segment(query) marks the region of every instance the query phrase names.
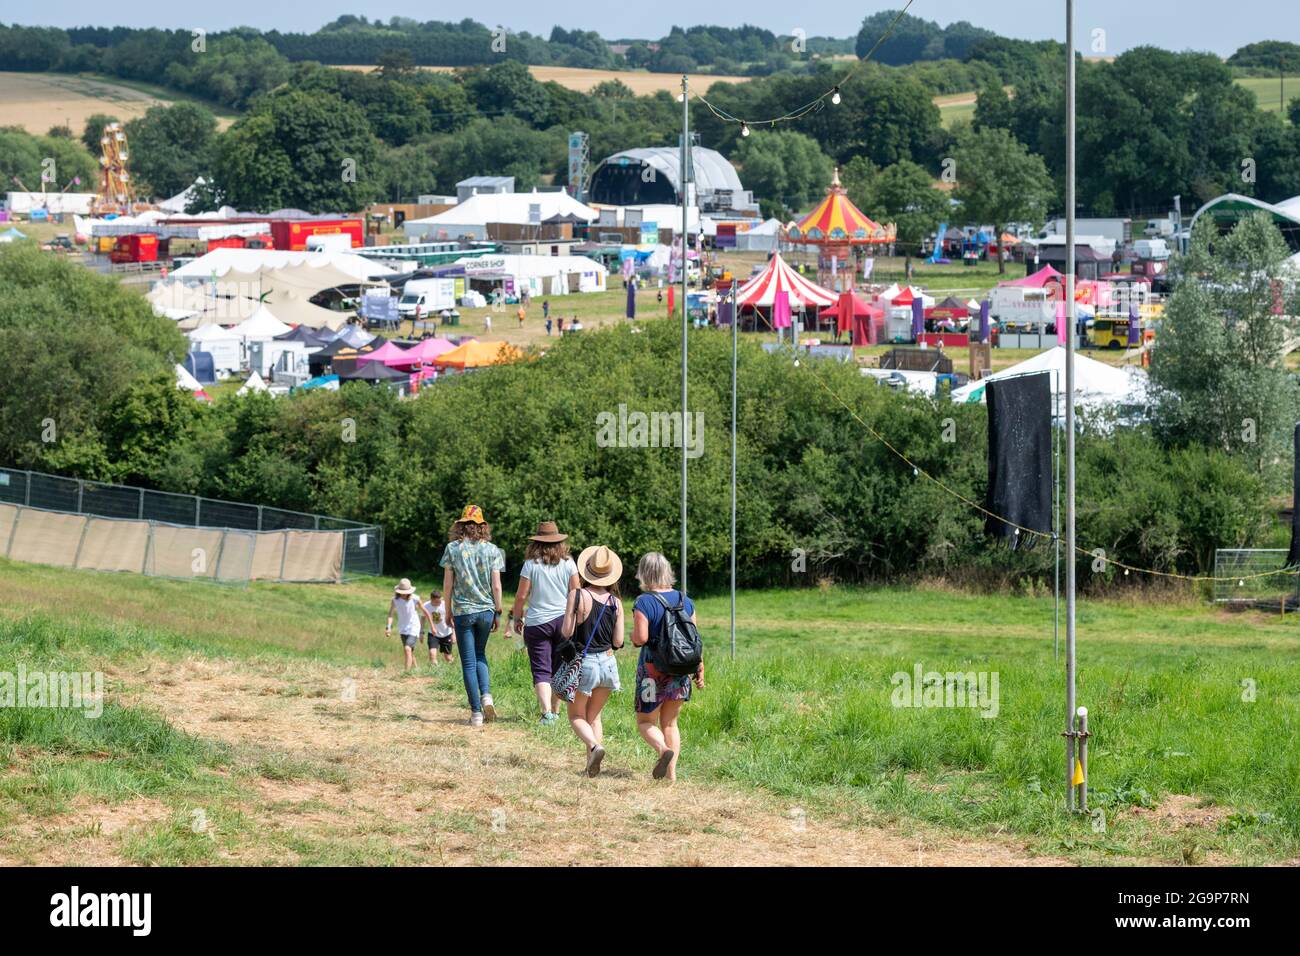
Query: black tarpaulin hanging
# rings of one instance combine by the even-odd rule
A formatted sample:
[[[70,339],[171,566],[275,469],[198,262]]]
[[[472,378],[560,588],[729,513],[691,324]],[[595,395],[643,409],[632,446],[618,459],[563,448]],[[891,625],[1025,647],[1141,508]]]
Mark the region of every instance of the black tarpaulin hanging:
[[[985,506],[992,514],[986,518],[985,533],[1007,540],[1012,548],[1032,546],[1040,536],[1017,531],[1017,527],[1050,534],[1052,530],[1052,444],[1051,435],[1052,393],[1049,372],[990,381],[986,387],[989,429],[988,483]]]
[[[1300,423],[1296,423],[1294,434],[1293,455],[1294,459],[1293,470],[1293,495],[1292,534],[1291,542],[1287,559],[1287,567],[1294,567],[1300,564]]]

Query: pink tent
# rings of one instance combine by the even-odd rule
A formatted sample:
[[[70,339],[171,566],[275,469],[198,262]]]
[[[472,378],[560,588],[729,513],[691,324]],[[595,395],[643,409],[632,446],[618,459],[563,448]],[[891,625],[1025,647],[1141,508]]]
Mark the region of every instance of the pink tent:
[[[456,348],[455,344],[444,338],[430,338],[422,340],[411,348],[402,352],[398,355],[382,359],[385,365],[392,367],[411,367],[432,362],[433,359]]]
[[[358,357],[357,363],[377,360],[390,367],[412,364],[405,358],[407,351],[390,340],[376,350]]]
[[[866,302],[854,292],[841,292],[835,305],[819,311],[819,318],[836,318],[838,332],[856,332],[859,326],[865,336],[870,337],[872,325],[877,319],[883,318],[884,312],[881,308]],[[866,322],[856,323],[854,319],[866,319]],[[860,344],[871,344],[865,341]]]
[[[1052,281],[1063,282],[1064,278],[1063,274],[1054,269],[1050,264],[1035,272],[1020,279],[1001,282],[998,286],[1007,287],[1041,288]]]

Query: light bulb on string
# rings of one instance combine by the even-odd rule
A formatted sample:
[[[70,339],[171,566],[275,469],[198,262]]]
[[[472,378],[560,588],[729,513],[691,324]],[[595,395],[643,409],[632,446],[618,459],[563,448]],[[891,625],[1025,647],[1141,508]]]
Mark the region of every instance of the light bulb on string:
[[[747,123],[742,122],[740,131],[742,137],[747,137],[751,134]]]
[[[839,105],[841,101],[841,97],[839,87],[837,86],[833,88],[830,99],[833,105]]]

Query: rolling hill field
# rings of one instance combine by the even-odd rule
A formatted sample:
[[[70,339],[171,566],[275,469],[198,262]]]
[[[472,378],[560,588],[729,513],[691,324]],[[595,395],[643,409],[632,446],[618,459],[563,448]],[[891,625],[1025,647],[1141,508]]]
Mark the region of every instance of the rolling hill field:
[[[78,135],[89,116],[98,113],[114,115],[124,122],[142,115],[152,106],[165,105],[188,98],[158,87],[104,77],[75,74],[0,72],[0,126],[19,126],[34,134],[45,134],[52,126],[66,124]],[[218,116],[218,126],[223,129],[233,121],[234,114],[209,106]]]
[[[736,661],[727,654],[728,600],[704,596],[697,607],[706,644],[707,684],[684,709],[681,778],[672,786],[650,780],[651,754],[635,733],[629,695],[635,654],[620,653],[623,687],[605,710],[606,769],[594,780],[583,775],[583,751],[565,724],[539,725],[526,660],[499,631],[488,642],[499,721],[469,728],[459,666],[427,664],[404,675],[397,641],[382,634],[391,580],[327,586],[255,584],[245,589],[0,562],[0,673],[101,672],[105,683],[102,715],[35,706],[0,708],[0,863],[168,865],[466,863],[1061,865],[1075,863],[1295,863],[1300,850],[1292,729],[1300,699],[1296,625],[1274,613],[1225,614],[1188,593],[1080,602],[1080,700],[1093,711],[1092,819],[1062,813],[1061,666],[1053,657],[1051,594],[984,596],[936,583],[914,588],[817,587],[740,593]],[[891,685],[915,668],[999,674],[994,710],[899,708]]]

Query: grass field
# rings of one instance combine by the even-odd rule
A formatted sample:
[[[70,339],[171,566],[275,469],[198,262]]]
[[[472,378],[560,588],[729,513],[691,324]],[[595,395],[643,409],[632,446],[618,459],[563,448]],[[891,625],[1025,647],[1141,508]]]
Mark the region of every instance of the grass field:
[[[124,122],[142,115],[153,106],[194,99],[163,88],[143,83],[82,74],[32,73],[0,72],[0,126],[19,126],[34,134],[45,134],[52,126],[66,124],[79,136],[88,117],[97,113],[113,115]],[[229,126],[236,114],[205,104],[218,116],[219,129]]]
[[[1285,108],[1291,100],[1300,97],[1300,76],[1286,76],[1282,82],[1276,77],[1265,78],[1255,77],[1237,78],[1235,83],[1248,89],[1256,95],[1259,108],[1268,112],[1285,112]]]
[[[649,751],[636,740],[626,689],[606,708],[607,773],[594,782],[581,777],[581,749],[565,728],[537,726],[526,660],[498,634],[488,643],[501,722],[480,732],[467,728],[458,666],[401,676],[399,648],[380,632],[390,581],[324,586],[255,585],[246,590],[0,562],[0,671],[98,669],[107,673],[109,703],[98,721],[60,710],[0,709],[0,858],[8,862],[275,863],[508,862],[655,859],[666,850],[676,862],[924,862],[1249,864],[1298,861],[1300,810],[1293,786],[1300,764],[1292,743],[1300,710],[1300,635],[1290,617],[1217,611],[1192,595],[1141,595],[1079,604],[1079,700],[1091,710],[1093,820],[1067,818],[1059,809],[1063,775],[1061,663],[1053,658],[1051,597],[969,594],[944,585],[878,589],[831,587],[740,594],[737,660],[726,659],[728,600],[710,596],[698,602],[708,659],[707,687],[684,709],[682,777],[671,792],[648,781]],[[892,707],[893,675],[926,670],[998,674],[996,717],[971,709]],[[631,687],[633,656],[621,654],[624,688]]]

